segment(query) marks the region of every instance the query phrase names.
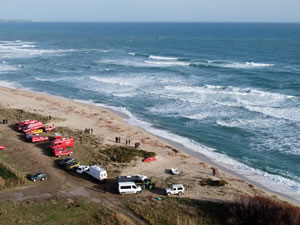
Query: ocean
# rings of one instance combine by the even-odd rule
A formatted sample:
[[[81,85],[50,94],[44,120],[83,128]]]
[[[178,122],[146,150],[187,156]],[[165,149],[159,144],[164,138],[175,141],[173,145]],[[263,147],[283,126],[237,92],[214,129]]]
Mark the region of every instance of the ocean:
[[[107,107],[127,115],[127,121],[154,134],[179,143],[192,150],[203,154],[215,163],[271,190],[288,196],[300,202],[300,24],[295,24],[173,23],[32,23],[2,22],[0,26],[0,86],[4,86],[40,92]]]

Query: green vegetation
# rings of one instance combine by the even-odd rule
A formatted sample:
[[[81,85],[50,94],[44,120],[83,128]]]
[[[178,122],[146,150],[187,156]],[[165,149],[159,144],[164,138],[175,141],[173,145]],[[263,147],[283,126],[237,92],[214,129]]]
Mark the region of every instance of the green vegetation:
[[[224,204],[196,200],[183,198],[173,198],[165,197],[161,200],[151,197],[136,197],[134,198],[126,196],[123,199],[125,205],[135,213],[152,225],[159,225],[163,224],[174,225],[202,225],[206,224],[213,225],[220,225],[225,224],[225,216],[223,212]]]
[[[63,137],[73,137],[75,141],[74,152],[74,157],[82,163],[85,164],[98,164],[104,166],[109,170],[109,167],[114,168],[126,166],[126,164],[138,159],[138,158],[142,159],[155,156],[155,153],[142,150],[127,146],[111,146],[103,144],[103,139],[91,134],[87,134],[82,131],[78,130],[71,130],[67,128],[59,127],[55,131],[61,133]]]
[[[71,199],[53,200],[19,202],[5,201],[0,201],[0,225],[33,225],[31,224],[40,225],[55,225],[59,224],[70,225],[78,224],[91,225],[95,224],[108,225],[116,224],[117,225],[125,224],[130,225],[134,224],[133,222],[122,214],[114,212],[107,208],[98,204],[81,200],[76,201]]]
[[[35,119],[43,122],[44,123],[50,122],[49,121],[49,117],[43,116],[37,113],[25,112],[24,110],[16,109],[9,109],[0,107],[0,121],[1,123],[3,119],[7,119],[10,123],[12,122],[14,123],[25,120],[30,119]],[[52,120],[54,119],[58,119],[56,118],[52,118]]]
[[[132,147],[118,146],[111,146],[103,149],[103,153],[112,161],[115,162],[124,163],[128,163],[134,160],[139,157],[143,159],[150,157],[154,157],[156,154],[153,152],[149,152],[142,150],[137,150],[137,149]]]
[[[4,162],[0,161],[0,190],[17,186],[25,183],[25,181],[22,175],[6,164]]]
[[[228,224],[233,225],[288,225],[300,225],[300,208],[291,205],[285,202],[278,200],[271,199],[264,197],[258,196],[253,197],[244,197],[235,203],[227,205]]]

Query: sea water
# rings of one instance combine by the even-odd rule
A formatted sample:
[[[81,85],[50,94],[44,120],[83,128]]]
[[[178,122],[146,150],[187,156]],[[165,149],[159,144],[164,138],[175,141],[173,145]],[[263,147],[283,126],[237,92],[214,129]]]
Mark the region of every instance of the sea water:
[[[36,91],[72,99],[106,106],[127,114],[127,121],[152,133],[182,144],[196,152],[204,154],[214,162],[272,190],[300,201],[300,24],[247,24],[183,23],[179,24],[145,23],[0,23],[0,85]]]

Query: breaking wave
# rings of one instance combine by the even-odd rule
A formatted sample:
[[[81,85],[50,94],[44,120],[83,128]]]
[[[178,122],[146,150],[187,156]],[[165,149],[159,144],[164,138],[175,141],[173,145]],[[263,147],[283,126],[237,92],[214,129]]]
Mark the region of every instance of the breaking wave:
[[[174,57],[170,57],[160,56],[151,55],[147,58],[151,59],[160,60],[177,60],[179,59]]]

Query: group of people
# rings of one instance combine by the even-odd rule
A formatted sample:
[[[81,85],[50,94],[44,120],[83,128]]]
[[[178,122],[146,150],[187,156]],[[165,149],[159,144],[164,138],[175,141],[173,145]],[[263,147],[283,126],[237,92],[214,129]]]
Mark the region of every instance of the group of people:
[[[85,128],[84,133],[89,134],[93,134],[93,128]]]
[[[3,122],[3,124],[8,124],[8,120],[6,119],[4,119]]]
[[[121,143],[121,137],[115,137],[115,143]],[[128,141],[126,138],[125,143],[126,145],[130,145],[131,142],[129,138]]]

